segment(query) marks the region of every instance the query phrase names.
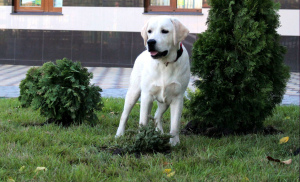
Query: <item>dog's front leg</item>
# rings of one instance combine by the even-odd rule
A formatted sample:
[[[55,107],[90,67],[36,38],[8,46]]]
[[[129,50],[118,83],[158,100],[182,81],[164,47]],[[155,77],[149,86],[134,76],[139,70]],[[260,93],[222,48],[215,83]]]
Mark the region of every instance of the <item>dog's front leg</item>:
[[[147,125],[149,118],[149,114],[151,114],[152,105],[153,103],[153,99],[151,95],[147,93],[143,92],[142,91],[141,98],[141,103],[140,114],[140,118],[139,125],[143,125],[143,126]]]
[[[124,134],[125,130],[125,126],[127,122],[129,114],[137,101],[138,100],[140,96],[141,90],[135,87],[130,87],[128,91],[127,92],[125,100],[124,109],[122,113],[122,114],[119,125],[116,135],[116,137],[118,137]]]
[[[170,143],[173,147],[174,146],[180,142],[179,138],[180,122],[183,105],[183,97],[181,96],[179,96],[173,100],[170,106],[171,112],[171,126],[170,133],[173,137],[170,139]]]

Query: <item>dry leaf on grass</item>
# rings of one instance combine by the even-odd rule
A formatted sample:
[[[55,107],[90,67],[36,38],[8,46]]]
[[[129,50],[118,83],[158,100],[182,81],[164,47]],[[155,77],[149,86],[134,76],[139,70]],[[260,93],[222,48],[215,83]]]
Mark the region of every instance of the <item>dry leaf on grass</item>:
[[[171,169],[164,169],[164,172],[162,173],[169,174],[171,171]]]
[[[15,182],[15,180],[11,177],[9,177],[7,181],[8,182]]]
[[[275,159],[269,156],[267,156],[267,159],[270,161],[279,162],[277,163],[289,164],[287,165],[291,164],[292,160],[293,159],[291,159],[284,161],[280,161],[279,159]]]
[[[25,166],[23,166],[18,170],[21,172],[24,170]]]
[[[35,171],[35,172],[42,171],[47,171],[47,168],[45,167],[37,167]]]
[[[163,173],[168,175],[167,176],[167,177],[171,177],[175,175],[175,171],[171,172],[173,170],[171,169],[164,169]]]
[[[171,177],[175,175],[175,171],[170,173],[166,176],[168,177]]]
[[[172,165],[172,163],[167,162],[163,162],[163,166]]]
[[[267,158],[269,161],[280,162],[280,160],[279,159],[275,159],[269,156],[267,156]]]
[[[292,160],[293,159],[288,159],[290,160],[282,161],[281,162],[281,163],[288,164],[288,165],[291,164]]]
[[[286,137],[284,137],[280,139],[279,144],[282,144],[288,142],[289,138],[288,136]]]

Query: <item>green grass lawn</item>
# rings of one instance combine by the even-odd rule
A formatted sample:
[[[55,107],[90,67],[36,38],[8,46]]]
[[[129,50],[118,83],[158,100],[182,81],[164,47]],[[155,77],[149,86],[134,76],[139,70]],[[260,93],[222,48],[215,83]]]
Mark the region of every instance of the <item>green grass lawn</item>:
[[[17,99],[0,99],[0,181],[6,181],[10,179],[17,181],[56,181],[60,182],[77,181],[89,182],[98,181],[184,181],[299,181],[299,156],[291,155],[299,146],[299,106],[280,106],[274,111],[274,115],[265,121],[265,125],[274,125],[278,130],[283,130],[284,134],[271,135],[253,134],[242,136],[230,136],[219,139],[193,135],[189,136],[180,135],[181,142],[179,146],[172,148],[172,152],[168,154],[156,154],[142,155],[139,159],[132,155],[119,156],[113,155],[108,151],[102,150],[102,147],[108,147],[117,145],[119,141],[114,138],[118,125],[124,101],[123,99],[104,98],[104,108],[102,112],[97,113],[100,120],[99,124],[93,127],[87,124],[83,124],[79,126],[64,127],[51,124],[40,126],[31,126],[25,124],[42,123],[47,119],[39,116],[39,112],[31,109],[24,109],[19,107],[20,104]],[[139,104],[137,104],[131,114],[126,129],[138,129]],[[293,159],[290,165],[267,161],[267,156],[282,160]],[[169,131],[169,111],[164,115],[164,130]],[[279,145],[279,139],[289,136],[289,142]],[[173,176],[168,176],[164,173],[164,169],[171,169]],[[37,167],[47,167],[46,171],[35,172]],[[189,120],[182,118],[182,128]]]

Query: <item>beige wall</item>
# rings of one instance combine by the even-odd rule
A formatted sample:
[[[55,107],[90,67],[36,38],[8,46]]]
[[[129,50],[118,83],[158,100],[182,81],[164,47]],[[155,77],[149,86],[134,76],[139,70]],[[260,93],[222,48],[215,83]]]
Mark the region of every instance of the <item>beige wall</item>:
[[[92,31],[107,31],[130,32],[139,32],[146,21],[151,17],[156,15],[147,15],[143,14],[145,8],[137,7],[83,7],[63,7],[63,15],[56,16],[52,15],[11,15],[12,10],[12,6],[0,6],[0,29],[27,29],[50,30],[69,30]],[[299,25],[299,20],[300,10],[281,9],[279,11],[281,26],[278,30],[279,34],[286,36],[300,36]],[[191,33],[200,33],[206,30],[206,21],[209,9],[207,8],[203,8],[203,15],[177,15],[175,16],[185,24],[189,29]]]

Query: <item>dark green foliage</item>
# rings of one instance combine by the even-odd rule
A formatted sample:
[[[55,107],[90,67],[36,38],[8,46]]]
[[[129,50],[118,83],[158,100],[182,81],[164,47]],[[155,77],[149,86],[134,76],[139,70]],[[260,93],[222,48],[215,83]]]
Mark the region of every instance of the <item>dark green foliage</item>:
[[[46,117],[59,123],[66,125],[73,123],[80,123],[86,120],[94,124],[98,119],[94,111],[98,111],[102,109],[102,105],[100,92],[102,91],[100,87],[94,85],[90,85],[90,81],[93,76],[86,68],[83,68],[79,62],[73,62],[64,58],[64,59],[56,61],[56,64],[49,62],[45,63],[42,67],[34,67],[28,70],[26,77],[20,84],[20,94],[19,99],[23,107],[27,107],[31,106],[35,110],[39,109],[41,114]]]
[[[194,83],[201,90],[191,98],[190,105],[190,109],[194,118],[198,120],[203,127],[215,127],[238,132],[247,132],[260,129],[265,118],[271,114],[276,105],[280,103],[284,95],[286,84],[289,78],[289,71],[287,66],[283,63],[285,48],[279,44],[280,37],[276,30],[279,26],[279,16],[277,12],[279,6],[271,0],[232,0],[228,1],[216,0],[210,0],[211,7],[208,18],[208,29],[203,33],[199,35],[199,39],[194,43],[192,58],[192,74],[202,78]]]
[[[126,131],[126,136],[125,134],[124,140],[125,144],[123,144],[123,150],[124,152],[140,154],[141,153],[148,153],[159,152],[163,153],[170,152],[171,147],[169,143],[171,136],[170,134],[164,134],[159,131],[156,131],[156,128],[153,122],[149,122],[146,126],[141,126],[138,131]]]

